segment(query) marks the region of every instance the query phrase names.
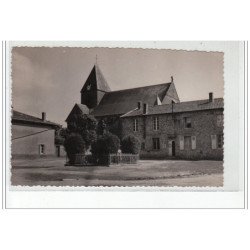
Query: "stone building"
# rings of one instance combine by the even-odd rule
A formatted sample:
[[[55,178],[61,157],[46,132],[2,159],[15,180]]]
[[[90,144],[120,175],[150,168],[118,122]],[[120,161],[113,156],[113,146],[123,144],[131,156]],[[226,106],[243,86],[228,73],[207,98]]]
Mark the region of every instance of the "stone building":
[[[126,135],[131,134],[139,138],[141,142],[141,149],[140,156],[147,158],[171,158],[196,159],[223,159],[223,113],[224,107],[223,98],[213,98],[213,93],[209,93],[207,100],[202,100],[186,102],[180,102],[175,86],[174,81],[172,76],[170,82],[156,85],[115,91],[111,91],[105,79],[98,66],[95,64],[81,91],[81,104],[76,104],[65,122],[69,123],[74,114],[90,114],[94,116],[99,120],[104,120],[108,127],[109,131],[118,135],[121,139]]]
[[[56,130],[62,126],[60,125],[46,120],[46,113],[42,113],[42,117],[40,118],[32,116],[13,110],[12,114],[11,147],[12,154],[12,158],[27,157],[35,157],[58,156],[65,156],[65,151],[61,145],[55,145],[55,136]]]
[[[210,99],[206,100],[186,102],[176,103],[164,105],[147,106],[146,103],[142,108],[140,103],[138,103],[138,108],[135,110],[121,116],[122,122],[122,127],[123,135],[132,134],[140,139],[142,144],[141,153],[141,157],[164,158],[171,157],[194,159],[223,159],[223,98],[213,99],[211,92]]]

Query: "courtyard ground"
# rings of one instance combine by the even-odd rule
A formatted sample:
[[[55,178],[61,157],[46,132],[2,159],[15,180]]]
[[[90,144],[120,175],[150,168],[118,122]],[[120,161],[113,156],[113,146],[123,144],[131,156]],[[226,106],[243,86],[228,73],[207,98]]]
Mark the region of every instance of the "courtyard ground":
[[[51,186],[163,186],[210,186],[214,187],[223,186],[223,161],[197,161],[153,160],[140,160],[138,164],[128,165],[115,165],[108,167],[104,166],[86,167],[65,166],[65,159],[61,158],[44,159],[22,159],[12,161],[11,180],[12,185],[23,185],[32,186],[36,185]]]

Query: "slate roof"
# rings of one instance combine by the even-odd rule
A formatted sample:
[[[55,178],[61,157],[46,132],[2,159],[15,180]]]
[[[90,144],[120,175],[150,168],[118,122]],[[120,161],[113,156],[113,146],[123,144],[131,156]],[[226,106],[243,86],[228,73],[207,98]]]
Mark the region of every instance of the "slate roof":
[[[86,105],[82,104],[77,104],[79,103],[76,104],[79,109],[84,113],[82,114],[89,114],[89,109]]]
[[[173,112],[176,113],[188,112],[204,110],[219,109],[223,109],[224,107],[224,102],[223,98],[215,98],[213,102],[209,102],[209,100],[201,100],[185,102],[177,103],[173,104]],[[149,106],[147,115],[154,115],[161,114],[172,113],[172,107],[171,103],[166,105],[161,105]],[[127,113],[120,117],[131,117],[143,115],[143,110],[134,109]]]
[[[81,113],[84,114],[89,114],[89,109],[86,105],[82,104],[76,103],[68,116],[65,121],[68,121],[72,114],[79,113],[79,109]]]
[[[29,115],[13,110],[12,113],[12,123],[32,124],[43,126],[49,127],[47,126],[54,127],[61,127],[61,125],[56,123],[51,122],[46,120],[47,121],[44,121],[40,118]]]
[[[88,83],[92,83],[92,81],[95,81],[97,86],[97,89],[102,91],[107,92],[111,91],[109,86],[108,86],[107,82],[100,69],[98,65],[96,64],[95,64],[90,73],[82,89],[81,88],[81,92],[85,91],[85,90],[87,87]]]
[[[94,108],[91,114],[95,116],[119,115],[124,114],[136,108],[137,106],[137,102],[141,101],[149,104],[150,105],[154,105],[157,99],[157,96],[164,97],[169,88],[171,83],[165,83],[161,84],[143,87],[114,91],[105,93],[105,94],[98,106]]]

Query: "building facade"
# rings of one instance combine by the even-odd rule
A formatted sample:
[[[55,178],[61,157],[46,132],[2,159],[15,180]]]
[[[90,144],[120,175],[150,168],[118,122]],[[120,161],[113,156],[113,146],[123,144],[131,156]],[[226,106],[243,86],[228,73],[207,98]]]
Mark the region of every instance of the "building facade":
[[[61,125],[51,122],[46,120],[46,114],[44,113],[42,114],[42,118],[32,116],[13,110],[12,117],[12,123],[11,148],[12,158],[31,157],[61,156],[65,155],[63,147],[59,145],[55,145],[55,134],[57,129],[61,127]]]
[[[141,110],[141,114],[138,114],[138,110],[124,115],[121,117],[122,121],[122,126],[123,136],[131,134],[139,138],[141,142],[141,157],[150,158],[168,158],[191,159],[208,159],[223,160],[223,103],[222,99],[215,99],[210,101],[197,101],[181,103],[171,105],[167,105],[159,107],[152,107],[147,111]]]
[[[224,107],[223,98],[214,98],[213,93],[209,93],[208,99],[186,102],[180,102],[175,86],[173,77],[171,77],[171,81],[167,83],[117,91],[111,91],[105,79],[98,66],[95,64],[81,91],[81,103],[75,105],[66,120],[68,124],[75,114],[89,114],[95,116],[99,121],[103,119],[111,132],[118,135],[121,139],[125,136],[130,134],[135,136],[141,141],[141,147],[140,158],[148,158],[209,159],[219,160],[223,159],[223,113]]]

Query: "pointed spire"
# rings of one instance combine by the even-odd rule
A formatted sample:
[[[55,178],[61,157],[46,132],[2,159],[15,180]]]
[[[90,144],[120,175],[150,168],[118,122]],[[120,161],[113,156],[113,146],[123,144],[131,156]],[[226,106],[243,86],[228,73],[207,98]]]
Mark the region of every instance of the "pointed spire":
[[[91,88],[93,87],[98,90],[100,90],[104,92],[109,92],[110,90],[110,88],[98,65],[96,64],[95,64],[92,69],[86,81],[81,90],[81,92],[85,91],[87,88]]]

